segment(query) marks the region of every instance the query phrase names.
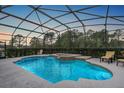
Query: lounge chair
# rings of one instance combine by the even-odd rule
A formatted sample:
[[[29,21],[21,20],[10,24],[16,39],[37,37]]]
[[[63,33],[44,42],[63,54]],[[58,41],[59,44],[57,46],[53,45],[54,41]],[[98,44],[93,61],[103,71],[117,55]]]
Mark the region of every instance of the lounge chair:
[[[108,64],[110,60],[112,63],[112,58],[114,57],[115,53],[115,51],[106,51],[106,52],[105,56],[103,56],[100,58],[100,62],[106,60],[108,61]]]
[[[118,59],[117,61],[117,65],[116,63],[117,67],[119,63],[123,63],[124,66],[124,59]]]

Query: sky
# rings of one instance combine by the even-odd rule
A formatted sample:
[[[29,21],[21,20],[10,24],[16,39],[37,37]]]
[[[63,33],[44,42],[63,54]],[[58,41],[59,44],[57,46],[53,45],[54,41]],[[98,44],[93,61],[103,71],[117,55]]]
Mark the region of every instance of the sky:
[[[41,8],[40,10],[49,15],[52,17],[54,17],[67,13],[67,11],[69,11],[66,6],[60,5],[44,5],[39,7]],[[24,18],[32,11],[32,8],[31,8],[27,6],[22,5],[18,5],[16,6],[12,6],[2,10],[4,11],[11,14]],[[42,23],[44,23],[51,19],[45,15],[38,12],[34,12],[26,19],[32,21],[36,23],[40,24],[39,20],[40,19]],[[113,5],[114,6],[109,6],[109,11],[108,15],[111,16],[124,16],[124,6],[118,5],[117,6]],[[90,13],[99,15],[104,16],[106,15],[107,7],[108,6],[100,6],[95,8],[79,11],[81,12]],[[21,21],[21,20],[11,17],[7,17],[7,18],[0,20],[0,23],[14,26],[18,26],[18,25]],[[74,15],[70,14],[66,15],[67,16],[56,18],[62,23],[66,23],[74,21],[77,21],[77,19]],[[84,21],[82,22],[86,25],[99,24],[103,24],[105,23],[105,19],[103,18],[104,19],[100,19],[89,21]],[[30,23],[24,21],[24,22],[18,27],[27,29],[32,30],[37,27],[37,26]],[[14,30],[14,28],[5,27],[0,25],[0,33],[11,34]],[[97,17],[85,14],[80,13],[76,13],[77,16],[82,20],[91,18],[95,18]],[[61,24],[53,20],[51,20],[51,21],[45,24],[44,25],[48,27],[52,28]],[[89,7],[88,5],[70,5],[72,6],[68,6],[73,10],[76,10],[84,8]],[[86,27],[86,30],[92,29],[98,31],[105,28],[103,27],[105,26],[98,26],[92,27],[90,26]],[[15,32],[15,36],[17,34],[21,34],[25,36],[26,36],[30,33],[28,31],[20,30],[19,29]],[[119,22],[119,21],[108,18],[108,23],[117,24],[123,24],[123,22]],[[111,30],[112,29],[124,28],[123,26],[107,26],[107,29]],[[68,24],[66,25],[70,27],[81,26],[81,23],[79,22],[71,24]],[[9,36],[0,35],[0,40],[4,39],[9,40],[12,38]],[[60,12],[58,11],[56,11],[44,10],[44,8],[53,9],[64,10]],[[60,31],[67,28],[63,26],[61,26],[55,29]],[[36,37],[40,35],[36,33],[33,33],[29,36],[31,37],[36,36]],[[38,32],[42,32],[40,27],[39,28],[35,30]],[[80,31],[83,31],[83,29],[81,28],[74,28]],[[6,15],[0,13],[0,18],[1,18]],[[42,27],[42,28],[44,32],[48,30],[48,29]],[[121,20],[124,20],[124,17],[122,17]],[[38,19],[37,14],[39,15],[39,19]],[[34,6],[37,7],[39,6]]]

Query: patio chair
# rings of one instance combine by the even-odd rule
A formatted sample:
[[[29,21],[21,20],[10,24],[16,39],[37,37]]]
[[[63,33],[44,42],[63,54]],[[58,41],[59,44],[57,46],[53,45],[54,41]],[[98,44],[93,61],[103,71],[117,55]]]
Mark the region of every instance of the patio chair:
[[[110,60],[112,64],[112,58],[114,57],[115,53],[115,51],[106,51],[106,53],[104,57],[103,55],[100,59],[100,62],[106,60],[107,60],[109,64]]]
[[[117,61],[116,65],[117,67],[119,63],[122,63],[124,66],[124,51],[120,51],[120,54],[117,55]]]
[[[119,63],[123,63],[123,67],[124,65],[124,59],[117,59],[117,64],[116,65],[117,67]]]

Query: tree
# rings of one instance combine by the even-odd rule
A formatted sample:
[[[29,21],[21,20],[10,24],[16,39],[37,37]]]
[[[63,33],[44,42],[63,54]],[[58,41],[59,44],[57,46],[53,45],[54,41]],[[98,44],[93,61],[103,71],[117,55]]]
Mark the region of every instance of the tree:
[[[30,42],[30,46],[33,48],[38,48],[42,46],[42,42],[40,41],[41,40],[35,37],[33,37]]]
[[[78,44],[78,48],[84,48],[86,43],[86,41],[85,36],[81,35],[83,36],[79,36],[77,40]]]
[[[24,45],[22,44],[21,43],[24,38],[21,34],[18,34],[13,37],[12,38],[10,41],[10,44],[13,48],[13,46],[19,48],[20,48]]]
[[[87,36],[91,36],[95,31],[90,29],[87,31]]]
[[[108,33],[105,34],[105,30],[104,29],[98,32],[93,33],[90,37],[93,41],[93,43],[94,43],[96,48],[99,48],[108,46],[108,42],[109,38]],[[106,34],[106,39],[105,37]],[[105,41],[106,41],[106,42],[105,43]]]
[[[81,48],[104,48],[108,47],[106,48],[111,47],[123,47],[124,44],[121,43],[124,43],[124,40],[123,42],[120,38],[122,33],[120,32],[122,31],[116,31],[116,33],[110,35],[110,33],[109,35],[107,30],[106,32],[108,33],[105,33],[105,29],[101,29],[103,30],[97,32],[92,30],[88,30],[87,32],[87,36],[80,32],[71,30],[65,32],[60,35],[62,36],[58,36],[58,38],[55,43],[55,44],[57,47],[68,48],[74,48],[74,47],[78,48],[76,47]],[[114,39],[116,38],[116,40],[112,40]],[[110,42],[111,37],[112,39]]]
[[[110,47],[117,47],[115,48],[123,47],[124,40],[123,42],[120,37],[121,37],[123,33],[122,32],[120,29],[117,29],[114,33],[110,35],[110,41],[111,39],[110,43]]]
[[[50,42],[51,48],[53,43],[54,37],[54,33],[52,32],[50,32],[46,35],[48,35],[48,38]]]
[[[75,30],[69,30],[61,34],[61,36],[58,36],[58,38],[56,42],[55,41],[55,46],[59,47],[68,48],[72,48],[77,47],[77,40],[79,32]]]
[[[46,47],[47,44],[47,46],[51,45],[51,48],[53,43],[54,38],[54,34],[55,36],[54,32],[50,32],[48,33],[47,33],[44,35],[43,42],[44,47]]]
[[[120,29],[118,29],[118,31],[117,29],[115,33],[118,41],[118,44],[117,43],[118,47],[120,46],[120,42],[119,41],[120,41],[120,37],[122,33]]]

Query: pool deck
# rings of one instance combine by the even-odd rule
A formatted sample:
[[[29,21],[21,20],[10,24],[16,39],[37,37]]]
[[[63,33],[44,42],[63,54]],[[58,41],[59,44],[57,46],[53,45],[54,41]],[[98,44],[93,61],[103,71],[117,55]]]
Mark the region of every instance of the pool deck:
[[[77,81],[69,81],[69,80],[58,82],[60,83],[53,84],[49,82],[48,81],[41,78],[21,68],[16,66],[13,62],[14,62],[22,58],[23,57],[19,57],[17,58],[13,58],[1,59],[0,62],[0,87],[3,88],[44,88],[42,87],[49,88],[124,88],[124,65],[123,67],[120,63],[117,67],[115,63],[109,64],[106,62],[104,62],[100,63],[100,60],[98,58],[94,58],[87,60],[91,63],[95,63],[94,64],[100,65],[108,69],[113,73],[113,77],[111,79],[107,80],[102,80],[104,81],[98,80],[94,80],[84,79],[82,78]]]

